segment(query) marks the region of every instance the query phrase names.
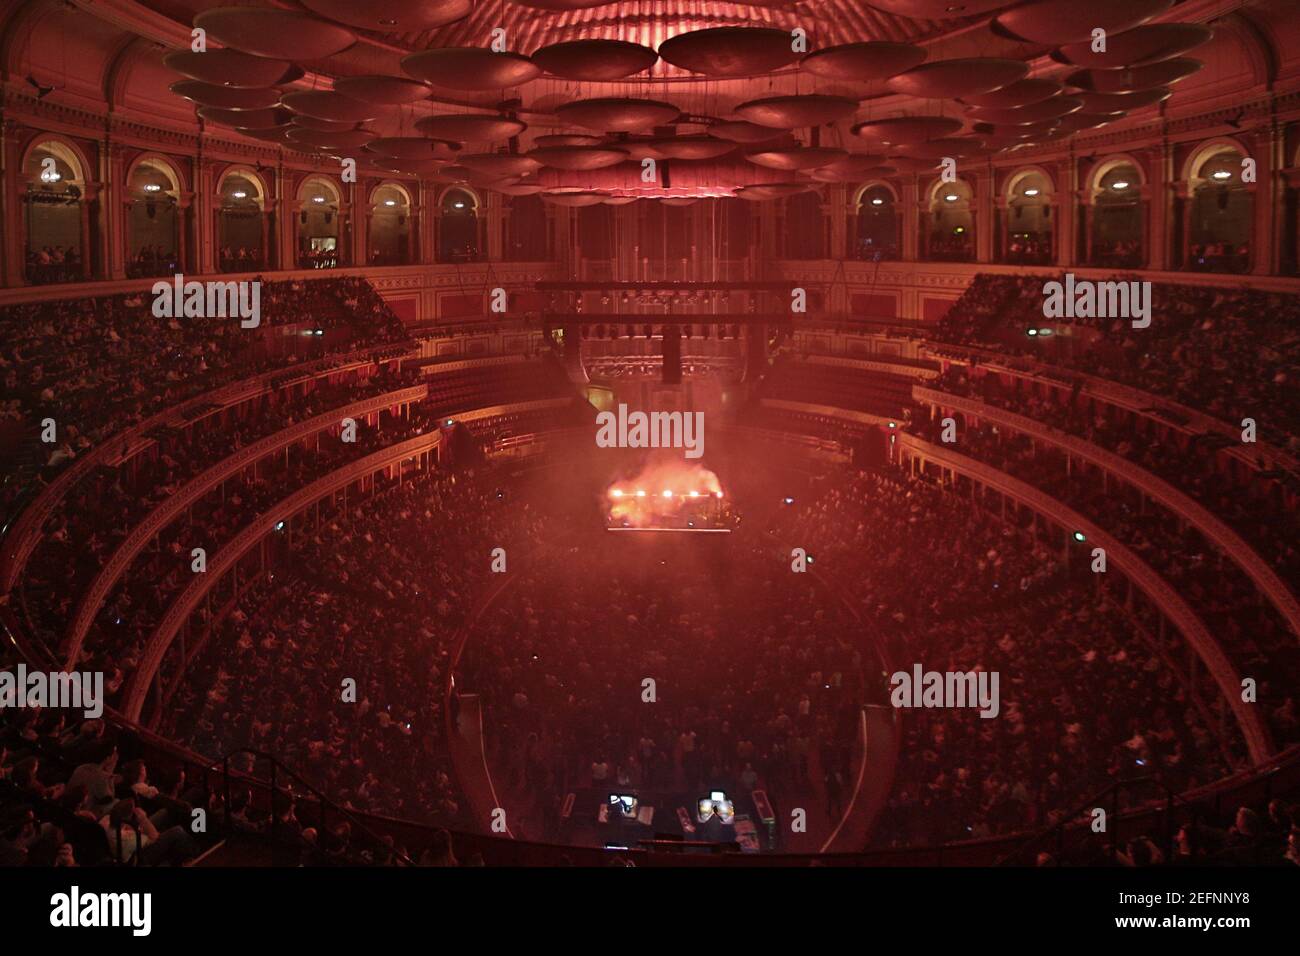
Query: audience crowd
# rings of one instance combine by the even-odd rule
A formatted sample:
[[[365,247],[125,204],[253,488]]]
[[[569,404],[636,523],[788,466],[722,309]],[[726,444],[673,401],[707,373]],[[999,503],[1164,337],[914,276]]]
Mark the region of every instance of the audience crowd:
[[[1132,317],[1044,319],[1045,282],[1062,280],[1060,276],[980,274],[937,326],[934,336],[941,342],[992,347],[1003,351],[1040,356],[1046,360],[1162,395],[1234,424],[1248,417],[1257,420],[1260,439],[1300,451],[1300,406],[1293,394],[1300,379],[1300,297],[1245,288],[1207,287],[1156,282],[1151,285],[1149,328],[1133,328]],[[1026,330],[1068,324],[1091,330],[1067,345],[1052,338],[1026,336]],[[1140,277],[1117,276],[1116,282]]]

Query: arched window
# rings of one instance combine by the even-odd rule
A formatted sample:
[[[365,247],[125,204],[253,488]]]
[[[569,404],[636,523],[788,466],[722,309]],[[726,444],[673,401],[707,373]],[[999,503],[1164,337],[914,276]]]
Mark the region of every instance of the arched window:
[[[23,171],[26,188],[24,199],[26,242],[26,275],[29,282],[36,284],[81,280],[90,277],[83,247],[85,177],[79,157],[73,149],[60,141],[49,141],[38,145],[30,151]]]
[[[482,257],[479,240],[479,233],[477,201],[469,191],[458,188],[451,188],[443,195],[438,223],[438,262],[461,262],[480,261]]]
[[[184,270],[181,255],[180,186],[176,173],[165,161],[151,157],[142,160],[134,166],[128,178],[127,246],[125,267],[128,277],[168,276]]]
[[[938,182],[931,188],[927,227],[924,235],[926,258],[932,261],[951,261],[960,262],[973,261],[975,257],[975,245],[973,207],[973,192],[968,183],[961,179],[952,183]]]
[[[321,269],[338,267],[340,259],[340,220],[341,196],[334,183],[322,177],[310,177],[303,182],[298,191],[299,208],[297,228],[298,267],[305,269]]]
[[[1096,265],[1120,268],[1136,268],[1147,260],[1143,234],[1140,173],[1135,166],[1126,161],[1100,169],[1094,180],[1094,204],[1089,247],[1091,251],[1090,262]]]
[[[509,216],[507,220],[506,256],[513,261],[544,261],[548,255],[548,244],[547,231],[549,227],[544,201],[538,195],[512,196],[509,205]]]
[[[1045,265],[1053,260],[1053,233],[1051,197],[1051,182],[1037,169],[1011,175],[1007,183],[1006,204],[1001,241],[1001,261],[1014,264]]]
[[[266,229],[263,220],[263,191],[260,179],[251,173],[240,170],[231,170],[224,175],[218,187],[218,234],[219,244],[218,267],[221,272],[239,272],[256,271],[265,268],[268,251],[265,247]]]
[[[410,200],[409,195],[403,187],[389,182],[376,187],[372,195],[372,206],[369,227],[369,264],[379,266],[405,265],[411,263],[411,245]]]
[[[796,260],[815,260],[827,258],[825,227],[820,197],[816,192],[806,191],[792,196],[785,200],[783,238],[783,257]]]
[[[1186,269],[1197,271],[1243,273],[1249,270],[1251,234],[1253,217],[1253,195],[1241,178],[1243,156],[1238,149],[1227,145],[1207,151],[1194,162],[1189,182],[1190,208]]]
[[[856,229],[855,240],[852,247],[857,258],[872,261],[895,260],[899,258],[899,228],[896,203],[893,192],[886,186],[879,184],[868,187],[861,192],[856,212]]]

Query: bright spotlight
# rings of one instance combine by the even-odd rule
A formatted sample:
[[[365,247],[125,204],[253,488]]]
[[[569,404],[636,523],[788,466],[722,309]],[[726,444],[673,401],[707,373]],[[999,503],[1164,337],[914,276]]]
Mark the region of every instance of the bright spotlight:
[[[622,498],[623,492],[619,489],[614,489],[611,493],[611,497],[616,498]]]
[[[670,490],[664,490],[662,494],[663,498],[669,498],[673,497],[673,492]]]

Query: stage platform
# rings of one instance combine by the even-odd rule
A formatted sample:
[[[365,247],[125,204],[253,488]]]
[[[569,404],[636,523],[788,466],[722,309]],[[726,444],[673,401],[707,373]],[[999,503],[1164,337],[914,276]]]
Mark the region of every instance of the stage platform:
[[[729,528],[688,528],[668,526],[628,527],[618,527],[610,526],[605,529],[610,532],[631,533],[659,533],[698,534],[730,534],[733,529]]]

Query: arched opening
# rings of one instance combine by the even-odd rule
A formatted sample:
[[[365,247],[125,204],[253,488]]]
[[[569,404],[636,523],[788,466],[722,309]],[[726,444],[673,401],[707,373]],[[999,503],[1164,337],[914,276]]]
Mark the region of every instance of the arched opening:
[[[548,259],[548,233],[549,225],[544,202],[538,195],[525,195],[510,198],[506,231],[506,256],[513,261],[542,261]]]
[[[298,191],[299,209],[297,227],[298,268],[320,270],[339,266],[340,246],[340,215],[341,199],[335,184],[321,177],[311,177],[304,181]]]
[[[881,183],[867,187],[861,192],[856,211],[856,233],[853,247],[856,258],[873,261],[895,260],[899,258],[900,241],[898,211],[893,192]]]
[[[128,178],[127,244],[125,268],[127,276],[132,278],[173,275],[183,270],[180,251],[181,218],[179,181],[174,170],[161,159],[147,158],[136,164]]]
[[[243,171],[233,170],[224,175],[218,187],[218,234],[219,246],[218,267],[221,272],[248,272],[265,268],[267,253],[267,233],[262,205],[262,188],[259,178]]]
[[[820,197],[816,192],[806,191],[785,199],[783,238],[783,258],[796,260],[816,260],[827,258],[825,226]]]
[[[26,188],[24,198],[26,273],[27,281],[35,285],[88,279],[84,242],[87,233],[84,205],[85,179],[82,165],[75,151],[59,141],[47,141],[30,150],[23,172]]]
[[[1008,180],[1002,246],[1002,261],[1013,264],[1043,265],[1052,262],[1054,252],[1051,196],[1052,188],[1049,179],[1040,171],[1033,170],[1015,174]]]
[[[412,261],[411,248],[410,196],[405,189],[395,184],[385,183],[376,188],[373,193],[369,233],[370,256],[370,265],[387,266],[408,264]]]
[[[1099,171],[1093,186],[1094,197],[1089,240],[1090,262],[1095,265],[1119,268],[1137,268],[1146,261],[1143,231],[1140,173],[1135,166],[1126,161]]]
[[[1231,146],[1225,146],[1207,154],[1194,165],[1189,182],[1190,206],[1186,267],[1192,271],[1243,273],[1249,270],[1253,213],[1253,193],[1242,180],[1242,153]]]
[[[975,260],[975,250],[973,190],[967,182],[960,179],[952,183],[938,182],[931,188],[925,236],[925,258],[932,261],[967,262]]]
[[[440,204],[438,224],[438,262],[467,262],[480,261],[482,257],[479,239],[478,202],[469,191],[453,187],[445,193]]]

